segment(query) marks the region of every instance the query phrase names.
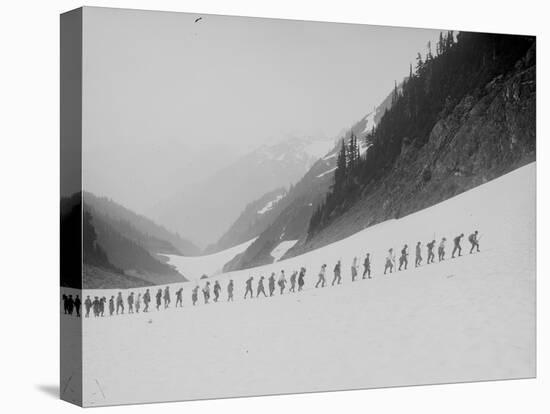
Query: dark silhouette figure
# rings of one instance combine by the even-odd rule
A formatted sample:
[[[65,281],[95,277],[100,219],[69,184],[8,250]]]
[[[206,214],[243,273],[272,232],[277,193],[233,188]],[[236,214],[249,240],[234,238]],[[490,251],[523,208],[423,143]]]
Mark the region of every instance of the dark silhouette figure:
[[[256,297],[259,297],[260,293],[264,295],[264,297],[267,297],[264,286],[264,276],[261,276],[258,282],[257,290],[257,294]],[[252,296],[252,291],[251,294]]]
[[[182,297],[183,289],[181,286],[176,292],[176,302],[175,307],[183,307],[183,301]]]
[[[337,284],[341,284],[341,262],[339,259],[337,263],[335,266],[333,271],[334,275],[332,282],[332,287],[337,281]]]
[[[302,290],[305,283],[304,277],[305,278],[306,269],[303,267],[302,267],[298,276],[298,291],[302,291]]]
[[[81,301],[78,294],[77,294],[74,301],[74,306],[77,318],[78,317],[82,316],[80,315]]]
[[[461,239],[465,236],[464,235],[462,232],[460,235],[454,238],[454,245],[452,253],[452,258],[455,258],[455,253],[458,252],[458,255],[460,258],[462,250],[460,243],[461,243]]]
[[[169,286],[166,286],[164,292],[164,307],[166,310],[169,306],[171,302],[170,292],[169,290]]]
[[[64,312],[64,314],[68,314],[68,296],[65,294],[63,294],[62,297]]]
[[[479,241],[478,231],[477,230],[469,236],[468,239],[471,244],[470,254],[476,249],[477,252],[480,252]]]
[[[158,289],[156,296],[156,307],[157,311],[159,311],[162,303],[162,289]]]
[[[295,292],[296,279],[297,277],[298,272],[296,271],[295,271],[291,274],[290,279],[290,285],[289,292]]]
[[[109,315],[112,316],[115,310],[115,300],[114,296],[110,296],[112,297],[109,300]]]
[[[228,284],[227,287],[228,298],[227,301],[232,303],[233,299],[234,283],[232,279],[231,279]]]
[[[148,313],[149,311],[149,304],[151,301],[151,297],[149,289],[146,289],[146,291],[143,296],[144,308],[144,313]]]
[[[443,237],[438,247],[438,258],[439,262],[444,261],[445,259],[445,245],[446,239],[447,238]]]
[[[71,315],[73,314],[74,306],[74,300],[72,296],[72,294],[70,294],[67,299],[67,306],[68,314]]]
[[[275,290],[275,273],[272,273],[268,280],[269,290],[269,295],[270,297],[274,295],[273,294]]]
[[[419,240],[416,245],[415,252],[415,267],[416,267],[420,266],[422,261],[421,250],[421,243]]]
[[[99,312],[101,317],[104,317],[105,307],[106,301],[106,297],[101,297],[99,301]]]
[[[208,280],[202,290],[205,304],[207,304],[209,303],[210,293],[210,283]]]
[[[426,244],[428,251],[427,264],[433,263],[435,258],[435,255],[433,251],[435,246],[436,241],[434,240],[432,240],[432,241]]]
[[[193,306],[195,306],[198,300],[198,296],[199,286],[197,285],[193,288],[192,293],[192,302]]]
[[[250,294],[250,298],[254,298],[252,286],[253,278],[252,276],[248,278],[245,283],[245,292],[244,299],[246,299],[248,294]]]
[[[134,292],[131,292],[127,299],[128,307],[128,312],[129,314],[133,314],[134,312]]]
[[[93,305],[93,309],[94,317],[99,317],[100,315],[100,302],[98,296],[95,296],[94,298]]]
[[[326,276],[326,264],[323,264],[321,267],[318,277],[318,280],[315,286],[315,288],[318,288],[320,284],[322,286],[320,287],[325,287],[326,281],[325,274]]]
[[[85,300],[84,302],[85,310],[86,310],[85,317],[87,318],[89,317],[89,313],[92,307],[92,302],[89,295],[88,295]]]
[[[363,263],[364,269],[362,277],[364,279],[365,279],[367,275],[370,280],[371,278],[371,268],[370,253],[367,253]]]
[[[215,281],[213,289],[214,297],[214,302],[218,302],[219,297],[221,289],[221,286],[218,281]]]
[[[120,310],[121,314],[124,314],[124,304],[121,292],[119,292],[117,297],[116,300],[116,313],[118,316]]]
[[[409,245],[405,244],[401,251],[401,255],[399,261],[399,266],[398,271],[401,271],[403,264],[404,266],[404,270],[407,270],[408,262],[408,246]]]

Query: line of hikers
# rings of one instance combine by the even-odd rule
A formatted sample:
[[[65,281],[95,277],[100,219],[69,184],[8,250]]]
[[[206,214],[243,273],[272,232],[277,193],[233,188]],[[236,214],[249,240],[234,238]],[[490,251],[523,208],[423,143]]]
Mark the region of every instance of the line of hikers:
[[[287,283],[291,283],[288,292],[296,292],[296,284],[298,287],[297,292],[302,291],[305,283],[306,267],[301,267],[300,271],[293,271],[288,281],[283,269],[277,279],[274,272],[267,280],[269,296],[266,292],[264,284],[265,279],[262,275],[258,281],[256,288],[256,297],[270,297],[274,295],[277,283],[279,290],[279,294],[283,296]],[[134,291],[130,293],[125,301],[120,291],[117,296],[111,296],[108,302],[108,311],[110,316],[124,314],[126,301],[128,313],[139,313],[143,306],[143,312],[149,312],[149,305],[151,301],[151,292],[147,288],[144,294],[139,293],[135,296]],[[85,317],[89,317],[91,310],[94,317],[104,317],[107,298],[95,296],[93,300],[88,295],[84,302]],[[80,316],[81,300],[78,295],[73,299],[72,295],[62,294],[65,314]],[[157,311],[168,308],[171,303],[170,287],[166,286],[164,290],[159,288],[155,295]],[[385,261],[384,274],[391,273],[396,265],[396,258],[393,248],[389,248]],[[407,270],[409,251],[406,243],[401,250],[398,271]],[[465,234],[461,233],[453,239],[453,249],[450,257],[462,256],[461,241]],[[371,260],[370,253],[367,253],[363,262],[363,270],[362,279],[371,279]],[[477,230],[467,238],[471,245],[470,254],[480,251],[478,230]],[[332,286],[342,283],[341,262],[339,259],[333,270]],[[426,243],[427,251],[427,264],[434,263],[435,257],[434,251],[436,240]],[[326,272],[327,264],[322,264],[315,288],[326,286]],[[245,290],[244,299],[255,297],[252,284],[255,278],[251,276],[245,282]],[[445,260],[447,239],[443,237],[439,243],[437,252],[439,262]],[[420,266],[423,260],[422,253],[422,244],[418,240],[415,250],[415,267]],[[211,295],[210,281],[207,281],[201,290],[205,304],[209,303]],[[218,303],[222,288],[217,279],[212,286],[213,301]],[[352,281],[356,281],[358,274],[358,258],[354,257],[351,266],[351,275]],[[227,285],[227,302],[233,302],[234,282],[231,278]],[[180,287],[175,293],[176,297],[175,307],[183,307],[183,288]],[[194,307],[198,302],[200,286],[196,285],[192,290],[191,299]]]

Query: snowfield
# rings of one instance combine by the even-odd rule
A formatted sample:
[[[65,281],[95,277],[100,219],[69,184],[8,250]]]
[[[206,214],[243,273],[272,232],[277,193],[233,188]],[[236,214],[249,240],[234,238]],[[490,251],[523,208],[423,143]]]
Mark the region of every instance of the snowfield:
[[[241,244],[219,252],[209,255],[189,257],[176,255],[162,255],[169,259],[169,263],[177,267],[181,274],[190,281],[198,281],[202,275],[212,276],[221,273],[224,265],[238,254],[243,252],[257,239],[255,238]]]
[[[284,241],[280,243],[274,248],[270,254],[274,259],[275,262],[278,262],[284,255],[289,250],[299,241],[297,240],[287,240],[289,241]]]
[[[223,288],[220,303],[203,304],[201,294],[199,306],[191,307],[191,290],[195,282],[171,285],[172,305],[166,310],[113,317],[83,319],[83,401],[86,406],[348,389],[531,377],[535,374],[535,163],[420,212],[363,230],[350,237],[304,255],[257,268],[218,275],[209,281],[219,280]],[[305,291],[270,298],[243,300],[245,278],[254,276],[254,292],[259,276],[285,270],[287,277],[301,266],[307,267]],[[424,264],[426,259],[425,242],[447,237],[447,261],[414,269],[414,246],[418,240],[422,241]],[[383,261],[388,247],[400,250],[405,242],[410,247],[409,270],[383,276]],[[222,252],[207,258],[169,258],[188,276],[189,262],[197,266],[196,274],[213,274],[221,265]],[[314,289],[320,265],[328,265],[327,280],[330,285],[334,263],[342,259],[343,285]],[[351,282],[350,265],[355,255],[362,265],[365,252],[371,252],[373,279]],[[463,257],[451,260],[452,239],[463,231],[466,236],[463,242]],[[481,253],[469,255],[468,235],[476,228],[480,233]],[[235,303],[226,303],[226,284],[229,279],[235,280]],[[184,290],[184,308],[175,310],[175,291],[181,286]],[[109,297],[118,291],[83,291],[83,297],[98,295]]]

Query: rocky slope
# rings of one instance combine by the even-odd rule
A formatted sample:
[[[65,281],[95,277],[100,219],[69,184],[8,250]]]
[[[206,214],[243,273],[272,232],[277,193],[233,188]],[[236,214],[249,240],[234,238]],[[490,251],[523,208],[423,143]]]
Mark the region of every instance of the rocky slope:
[[[339,240],[364,228],[388,219],[401,217],[435,204],[475,187],[534,160],[536,147],[535,136],[536,88],[535,44],[510,72],[492,79],[483,89],[474,91],[466,96],[453,108],[446,109],[429,134],[428,141],[418,149],[413,139],[404,139],[399,156],[390,172],[363,189],[361,197],[350,209],[308,240],[303,238],[286,256],[293,256]]]
[[[261,222],[265,229],[249,238],[259,236],[247,249],[225,265],[224,271],[239,270],[265,264],[272,263],[274,259],[271,253],[280,242],[301,239],[307,234],[308,223],[315,206],[319,204],[332,184],[337,155],[342,141],[348,142],[352,133],[357,136],[361,136],[375,125],[374,120],[376,116],[384,111],[386,107],[379,106],[356,123],[350,128],[338,139],[332,149],[322,158],[315,162],[298,183],[289,190],[285,197],[280,200],[270,211],[269,223]],[[366,141],[361,140],[361,152],[364,153],[367,149]],[[392,103],[388,100],[384,100],[386,106]]]

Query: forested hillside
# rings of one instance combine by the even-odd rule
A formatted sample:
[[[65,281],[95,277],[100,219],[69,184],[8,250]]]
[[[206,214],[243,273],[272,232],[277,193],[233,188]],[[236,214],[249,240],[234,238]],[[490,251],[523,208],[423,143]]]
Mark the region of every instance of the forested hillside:
[[[328,243],[383,220],[402,216],[444,200],[535,159],[535,39],[531,37],[474,33],[460,33],[455,37],[451,31],[441,36],[433,54],[430,45],[424,59],[419,53],[415,69],[410,68],[410,74],[401,87],[394,90],[391,108],[387,110],[374,130],[356,139],[368,141],[369,149],[364,157],[358,156],[354,140],[342,146],[338,159],[333,186],[311,218],[306,240],[295,247],[293,254]]]

